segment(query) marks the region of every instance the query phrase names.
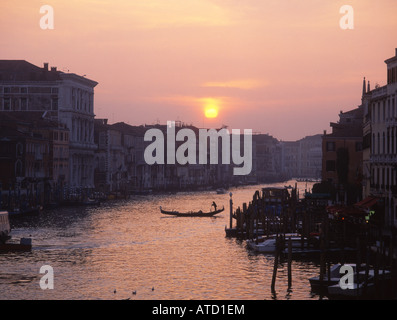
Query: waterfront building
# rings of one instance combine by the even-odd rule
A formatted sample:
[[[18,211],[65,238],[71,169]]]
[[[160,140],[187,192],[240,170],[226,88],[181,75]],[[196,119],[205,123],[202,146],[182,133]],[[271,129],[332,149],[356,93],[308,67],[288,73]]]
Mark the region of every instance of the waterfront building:
[[[105,192],[119,192],[125,194],[130,193],[137,189],[146,189],[152,186],[149,182],[151,176],[148,172],[148,169],[143,157],[144,153],[144,132],[147,130],[142,126],[132,126],[122,122],[110,125],[106,119],[95,119],[94,128],[95,143],[99,146],[95,152],[94,179],[95,188],[100,191]]]
[[[322,134],[316,134],[318,135],[307,136],[299,140],[299,150],[300,154],[299,169],[299,173],[298,177],[302,178],[317,179],[321,179],[322,161]]]
[[[252,143],[252,170],[250,174],[244,179],[247,179],[249,183],[266,183],[271,182],[283,180],[283,176],[281,172],[281,148],[278,140],[270,135],[268,134],[263,134],[257,133],[253,134]]]
[[[44,117],[63,123],[69,131],[67,143],[69,144],[68,183],[70,187],[93,187],[94,171],[93,173],[94,153],[96,146],[94,142],[94,88],[97,82],[76,74],[63,72],[54,67],[49,68],[48,63],[44,63],[43,67],[36,66],[24,60],[0,60],[0,112],[12,112],[39,111],[44,113]]]
[[[322,163],[322,138],[320,134],[308,136],[296,141],[281,141],[281,169],[287,178],[319,179],[321,177]]]
[[[394,57],[385,60],[387,72],[387,84],[383,86],[376,85],[374,89],[370,90],[369,81],[366,89],[365,79],[364,79],[362,100],[364,108],[363,123],[364,147],[363,161],[364,165],[364,173],[363,192],[365,197],[370,197],[375,198],[378,202],[378,208],[381,212],[376,213],[381,215],[380,220],[386,228],[397,226],[397,48],[396,48]]]
[[[281,141],[282,154],[282,158],[281,156],[282,161],[281,166],[282,166],[282,170],[288,178],[300,178],[300,174],[299,170],[300,166],[299,164],[300,160],[300,146],[299,141]]]
[[[325,130],[322,139],[322,181],[326,181],[335,188],[337,197],[336,201],[350,204],[358,201],[362,198],[361,185],[362,181],[363,163],[362,157],[363,133],[362,128],[363,106],[361,106],[346,112],[340,112],[339,117],[339,121],[335,123],[331,122],[332,133],[327,134]]]

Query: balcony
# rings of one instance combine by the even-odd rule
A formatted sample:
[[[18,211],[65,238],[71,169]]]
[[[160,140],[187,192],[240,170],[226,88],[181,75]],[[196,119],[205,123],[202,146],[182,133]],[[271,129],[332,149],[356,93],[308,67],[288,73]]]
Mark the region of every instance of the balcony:
[[[388,128],[393,127],[397,127],[397,117],[389,117],[386,119],[386,123]]]
[[[370,156],[370,162],[373,163],[392,164],[397,164],[397,154],[375,154]]]

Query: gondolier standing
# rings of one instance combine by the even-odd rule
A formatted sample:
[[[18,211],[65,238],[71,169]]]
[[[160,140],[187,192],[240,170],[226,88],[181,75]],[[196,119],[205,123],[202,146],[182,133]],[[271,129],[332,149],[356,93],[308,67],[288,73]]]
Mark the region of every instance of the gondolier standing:
[[[211,206],[212,207],[213,206],[214,207],[214,211],[218,210],[217,209],[217,206],[214,200]]]

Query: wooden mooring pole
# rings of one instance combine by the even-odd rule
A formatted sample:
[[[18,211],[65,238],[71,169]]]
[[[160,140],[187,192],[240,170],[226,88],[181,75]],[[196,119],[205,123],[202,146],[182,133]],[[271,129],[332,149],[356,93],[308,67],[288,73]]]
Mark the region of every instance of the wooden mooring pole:
[[[277,236],[276,241],[276,247],[274,260],[273,275],[272,274],[271,290],[272,294],[275,294],[275,284],[276,280],[277,272],[280,250],[280,240],[279,236]]]
[[[230,208],[230,229],[232,229],[233,225],[233,207],[232,194],[231,192],[229,193],[230,197],[230,202],[229,200]]]
[[[291,237],[289,237],[288,244],[288,290],[290,290],[292,286],[292,270],[291,266],[292,262],[292,242]]]

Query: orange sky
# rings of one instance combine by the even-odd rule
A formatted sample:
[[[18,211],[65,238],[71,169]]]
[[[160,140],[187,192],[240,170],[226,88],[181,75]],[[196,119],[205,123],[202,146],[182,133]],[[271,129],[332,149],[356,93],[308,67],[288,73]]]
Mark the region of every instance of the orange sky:
[[[347,111],[360,104],[363,77],[370,79],[373,88],[376,82],[384,86],[386,79],[386,67],[384,60],[393,56],[397,45],[397,0],[320,0],[74,0],[22,1],[0,0],[0,59],[23,59],[40,66],[45,62],[62,70],[80,74],[99,82],[95,90],[95,112],[98,117],[106,117],[111,122],[123,121],[134,125],[179,120],[199,126],[215,127],[224,124],[237,129],[252,129],[285,140],[296,140],[306,136],[329,130],[329,122],[338,120],[339,110]],[[38,9],[46,3],[54,8],[54,30],[42,30],[39,25],[41,15]],[[343,30],[339,27],[340,7],[347,4],[354,8],[354,30]],[[216,119],[205,119],[203,109],[208,98],[218,102],[219,113]]]

